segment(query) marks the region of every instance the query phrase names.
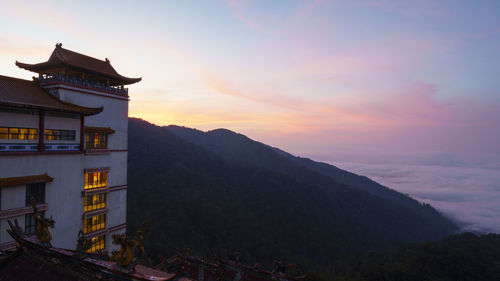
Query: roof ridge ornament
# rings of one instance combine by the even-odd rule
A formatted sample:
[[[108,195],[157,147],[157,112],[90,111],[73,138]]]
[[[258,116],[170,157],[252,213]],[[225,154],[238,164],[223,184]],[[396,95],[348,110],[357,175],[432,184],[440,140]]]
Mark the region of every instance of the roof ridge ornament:
[[[105,61],[109,64],[110,64],[110,60],[107,58],[105,58]]]
[[[56,43],[55,47],[56,45],[56,48],[62,48],[62,43]]]

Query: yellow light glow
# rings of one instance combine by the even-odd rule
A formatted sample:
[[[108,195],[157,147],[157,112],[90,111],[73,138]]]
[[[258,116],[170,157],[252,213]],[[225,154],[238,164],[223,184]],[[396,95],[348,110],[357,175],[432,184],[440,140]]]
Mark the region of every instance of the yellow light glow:
[[[101,171],[97,172],[87,173],[85,175],[85,180],[84,189],[92,189],[96,188],[105,187],[107,186],[107,171]]]
[[[97,251],[102,250],[105,248],[105,236],[103,235],[100,236],[92,237],[90,243],[91,241],[91,245],[90,248],[86,250],[89,253],[93,253]]]

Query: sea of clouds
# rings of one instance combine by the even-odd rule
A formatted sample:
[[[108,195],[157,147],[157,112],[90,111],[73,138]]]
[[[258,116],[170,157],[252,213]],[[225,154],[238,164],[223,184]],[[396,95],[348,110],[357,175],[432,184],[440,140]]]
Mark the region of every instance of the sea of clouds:
[[[340,168],[359,174],[364,175],[388,187],[409,195],[418,201],[429,203],[446,216],[454,220],[462,227],[463,231],[471,231],[485,233],[493,232],[500,233],[500,168],[493,166],[479,168],[475,167],[413,164],[362,163],[356,162],[335,161],[331,163]]]

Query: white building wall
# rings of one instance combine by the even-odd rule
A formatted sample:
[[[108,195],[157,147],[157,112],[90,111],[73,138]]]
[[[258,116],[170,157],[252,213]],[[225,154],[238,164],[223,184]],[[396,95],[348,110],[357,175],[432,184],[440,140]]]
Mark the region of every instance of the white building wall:
[[[52,216],[55,221],[55,228],[51,230],[53,234],[52,244],[56,247],[75,249],[78,232],[83,229],[83,207],[84,173],[85,169],[109,167],[107,186],[111,188],[121,186],[127,186],[127,149],[128,127],[128,98],[96,92],[59,89],[57,96],[64,101],[87,107],[103,107],[103,111],[98,114],[85,117],[85,126],[96,127],[108,127],[114,130],[113,134],[108,134],[108,145],[109,153],[98,155],[88,155],[79,153],[67,154],[54,154],[50,153],[23,155],[0,155],[0,178],[27,176],[46,173],[55,180],[46,184],[45,192],[48,209],[45,213],[48,217]],[[116,191],[110,191],[107,195],[107,206],[108,210],[106,224],[107,229],[126,224],[126,207],[127,189],[121,189]],[[69,141],[45,141],[46,146],[54,143],[71,144],[80,144],[80,120],[78,115],[61,117],[47,112],[45,119],[45,129],[75,130],[75,140]],[[0,112],[0,126],[10,127],[39,128],[39,117],[36,111],[30,114]],[[25,207],[26,186],[2,188],[0,211]],[[0,220],[0,244],[12,241],[5,229],[8,229],[7,220]],[[120,228],[106,234],[106,247],[108,251],[116,250],[118,246],[112,245],[111,234],[124,233],[126,229]],[[1,139],[0,143],[34,143],[38,144],[38,140],[5,140]],[[9,219],[17,219],[20,225],[24,228],[24,215]]]
[[[110,169],[108,173],[107,183],[108,187],[113,187],[125,185],[127,184],[127,152],[123,151],[117,152],[110,152],[109,154],[99,155],[87,155],[84,159],[84,163],[85,168],[100,168],[109,167]]]
[[[55,116],[51,116],[48,112],[45,117],[45,123],[44,125],[45,129],[68,130],[75,130],[75,140],[50,140],[52,141],[45,140],[45,144],[58,143],[79,143],[80,139],[80,115],[75,115],[71,118],[64,118]]]
[[[48,209],[45,213],[46,217],[52,216],[56,222],[54,229],[51,229],[53,236],[52,244],[57,247],[72,249],[76,248],[76,241],[78,232],[82,227],[82,203],[81,191],[83,184],[83,156],[79,154],[60,155],[54,154],[46,155],[12,156],[0,156],[1,177],[15,177],[42,174],[46,173],[54,179],[52,182],[46,183],[45,191],[46,201],[48,205]],[[2,188],[2,200],[13,201],[9,205],[9,209],[25,207],[26,186],[20,186],[18,187],[6,187]],[[20,226],[24,228],[24,215],[23,222],[19,221]],[[1,238],[1,243],[11,241]],[[12,192],[8,196],[4,191]],[[1,228],[2,232],[6,232],[5,228]]]
[[[103,107],[103,111],[101,113],[91,116],[85,118],[85,126],[105,127],[109,127],[116,131],[114,134],[109,135],[108,149],[127,149],[128,113],[128,98],[110,95],[104,95],[85,93],[64,89],[59,89],[59,98],[64,101],[71,102],[82,106],[91,107]]]
[[[109,212],[108,213],[108,219],[110,226],[115,226],[120,224],[123,223],[122,213],[126,212],[126,206],[127,194],[126,190],[118,190],[120,191],[110,192],[108,195],[109,204],[108,205]]]
[[[36,111],[31,114],[24,113],[8,112],[0,112],[0,127],[23,127],[38,128],[39,123],[38,120],[38,111],[37,113]],[[5,140],[0,140],[3,141]]]
[[[18,208],[25,207],[26,191],[25,193],[26,189],[24,185],[22,186],[4,187],[1,191],[1,209],[2,211],[7,210]]]
[[[58,89],[58,95],[61,100],[88,107],[103,107],[103,111],[96,115],[85,117],[85,126],[94,127],[108,127],[114,130],[114,133],[108,135],[108,144],[109,154],[99,155],[84,155],[84,168],[88,169],[109,167],[107,182],[107,186],[111,188],[119,186],[123,186],[127,184],[127,153],[128,127],[128,98],[119,96],[91,91],[79,91],[68,89]],[[107,196],[107,204],[108,212],[106,216],[106,226],[108,229],[126,223],[126,204],[127,192],[125,188],[121,190],[110,192]],[[111,234],[124,233],[123,229],[110,233],[106,237],[106,248],[108,251],[117,249],[117,245],[112,245],[112,241]]]

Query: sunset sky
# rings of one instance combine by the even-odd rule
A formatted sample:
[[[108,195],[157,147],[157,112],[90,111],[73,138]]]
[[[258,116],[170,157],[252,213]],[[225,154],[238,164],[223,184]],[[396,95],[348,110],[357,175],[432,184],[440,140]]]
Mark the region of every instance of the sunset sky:
[[[178,124],[205,130],[222,127],[234,130],[298,154],[316,155],[341,153],[372,154],[407,154],[445,155],[451,161],[483,160],[500,155],[500,97],[498,88],[500,68],[500,2],[496,1],[417,1],[124,1],[46,2],[0,1],[0,74],[30,79],[34,75],[13,65],[15,60],[31,63],[46,61],[57,42],[63,42],[63,47],[103,59],[107,56],[122,75],[144,77],[142,82],[130,88],[130,114],[161,125]]]
[[[103,59],[107,57],[121,75],[144,78],[142,82],[130,87],[130,116],[139,117],[159,125],[175,124],[206,130],[224,127],[296,154],[326,161],[403,162],[407,164],[433,164],[445,166],[496,167],[500,160],[500,1],[392,1],[388,0],[340,1],[77,1],[2,1],[0,5],[0,74],[30,79],[34,74],[15,67],[15,60],[30,63],[46,61],[57,42],[61,42],[65,48]]]

